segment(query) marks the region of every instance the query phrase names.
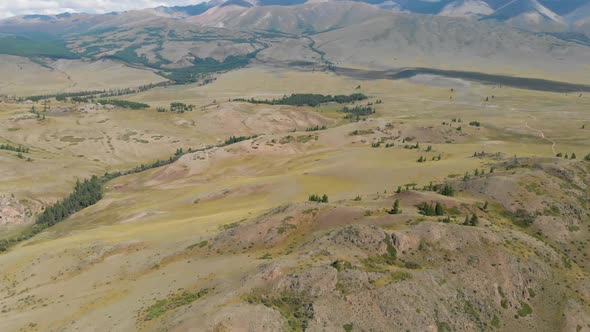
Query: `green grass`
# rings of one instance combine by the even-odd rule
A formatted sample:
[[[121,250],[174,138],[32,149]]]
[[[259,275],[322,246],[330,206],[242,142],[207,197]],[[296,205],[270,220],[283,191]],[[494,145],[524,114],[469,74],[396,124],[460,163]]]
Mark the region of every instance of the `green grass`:
[[[521,307],[518,311],[518,315],[521,317],[525,317],[532,314],[533,311],[529,304],[522,302],[521,305]]]
[[[183,306],[190,304],[204,296],[208,293],[208,289],[204,289],[194,293],[189,292],[185,292],[175,295],[163,300],[157,302],[146,310],[144,320],[149,321],[156,319],[170,311]]]
[[[191,245],[188,247],[186,248],[190,250],[196,248],[202,248],[208,245],[209,244],[207,240],[205,240]]]
[[[452,330],[451,326],[446,322],[442,322],[438,321],[436,322],[437,328],[437,332],[451,332]]]
[[[0,53],[4,54],[27,57],[41,56],[57,58],[64,58],[71,59],[78,58],[80,57],[73,53],[66,47],[65,41],[61,40],[34,39],[21,36],[0,36]]]
[[[468,314],[473,318],[475,319],[479,319],[479,314],[471,302],[467,301],[465,301],[464,306],[464,311]]]

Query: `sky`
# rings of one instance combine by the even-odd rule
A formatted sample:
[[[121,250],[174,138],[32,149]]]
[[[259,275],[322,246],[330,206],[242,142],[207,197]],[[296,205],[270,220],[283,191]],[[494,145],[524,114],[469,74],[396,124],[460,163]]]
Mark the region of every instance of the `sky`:
[[[182,5],[190,5],[199,3],[205,0],[0,0],[0,19],[12,16],[32,14],[55,14],[67,12],[104,13],[116,11],[122,11],[134,9],[151,8],[163,5],[169,6]]]

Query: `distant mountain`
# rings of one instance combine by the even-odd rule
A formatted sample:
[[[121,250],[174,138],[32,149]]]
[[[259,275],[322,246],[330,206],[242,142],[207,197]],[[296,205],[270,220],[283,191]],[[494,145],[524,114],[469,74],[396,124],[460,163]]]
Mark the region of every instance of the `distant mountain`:
[[[481,0],[461,0],[455,1],[446,5],[439,14],[446,16],[462,17],[471,16],[480,17],[492,14],[495,11],[485,1]]]
[[[196,5],[167,7],[163,6],[154,8],[155,11],[165,14],[176,16],[186,17],[199,15],[207,11],[211,7],[209,3],[204,2]]]
[[[30,57],[40,56],[62,58],[79,57],[92,60],[108,58],[151,69],[176,81],[189,82],[208,71],[231,69],[246,65],[252,60],[283,65],[307,63],[316,66],[347,64],[364,67],[389,68],[406,64],[423,65],[434,67],[448,66],[458,68],[466,62],[476,64],[494,63],[499,68],[510,65],[519,68],[540,59],[546,62],[555,61],[566,69],[573,64],[587,63],[590,40],[590,1],[569,0],[559,3],[552,0],[443,0],[436,2],[421,0],[228,0],[213,0],[208,2],[189,6],[162,7],[101,15],[85,14],[29,15],[0,20],[0,42],[11,46],[10,50],[0,47],[0,53]],[[48,49],[38,46],[49,44],[56,46]]]
[[[327,1],[293,6],[259,6],[247,7],[232,5],[217,6],[198,16],[187,18],[187,22],[213,27],[240,30],[281,32],[291,34],[314,33],[347,26],[362,22],[368,19],[388,14],[389,13],[369,4],[344,1]]]
[[[504,22],[512,26],[525,30],[537,32],[563,32],[568,30],[568,26],[566,20],[548,8],[544,6],[537,0],[514,0],[503,6],[496,9],[493,14],[486,16],[485,19],[492,19]]]
[[[501,20],[506,20],[525,15],[530,16],[541,17],[545,19],[558,22],[558,21],[562,21],[561,17],[546,7],[541,4],[536,0],[515,0],[497,9],[490,15],[486,18]]]

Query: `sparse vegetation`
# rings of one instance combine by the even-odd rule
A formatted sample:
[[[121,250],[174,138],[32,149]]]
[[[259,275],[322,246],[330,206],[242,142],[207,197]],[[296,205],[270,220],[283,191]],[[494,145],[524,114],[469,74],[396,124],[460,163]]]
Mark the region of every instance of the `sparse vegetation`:
[[[521,304],[521,308],[518,309],[518,315],[521,317],[525,317],[532,314],[533,311],[529,304],[525,302],[522,302]]]
[[[144,313],[144,320],[149,321],[154,320],[166,314],[167,312],[172,311],[180,307],[188,305],[206,295],[210,291],[207,289],[203,289],[196,292],[189,292],[185,291],[178,294],[171,295],[167,298],[159,301],[147,308]]]
[[[288,326],[288,330],[295,331],[304,331],[307,329],[309,322],[314,316],[310,300],[303,294],[296,294],[288,292],[284,292],[280,294],[267,294],[262,291],[256,291],[244,297],[244,299],[247,303],[254,304],[262,304],[268,307],[278,310],[287,321]]]
[[[515,212],[507,211],[504,212],[504,215],[508,218],[516,225],[522,227],[527,227],[531,226],[534,222],[535,220],[535,216],[531,214],[527,211],[523,209],[517,209]]]

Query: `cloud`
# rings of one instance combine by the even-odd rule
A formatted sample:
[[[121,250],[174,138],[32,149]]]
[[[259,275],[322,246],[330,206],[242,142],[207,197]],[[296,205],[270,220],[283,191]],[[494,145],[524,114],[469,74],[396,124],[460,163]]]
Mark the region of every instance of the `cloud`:
[[[199,3],[205,0],[113,0],[95,0],[91,1],[87,0],[0,0],[0,18],[4,18],[17,15],[40,14],[44,14],[48,15],[66,12],[80,12],[101,14],[116,11],[123,11],[135,9],[150,8],[161,6],[190,5]]]

